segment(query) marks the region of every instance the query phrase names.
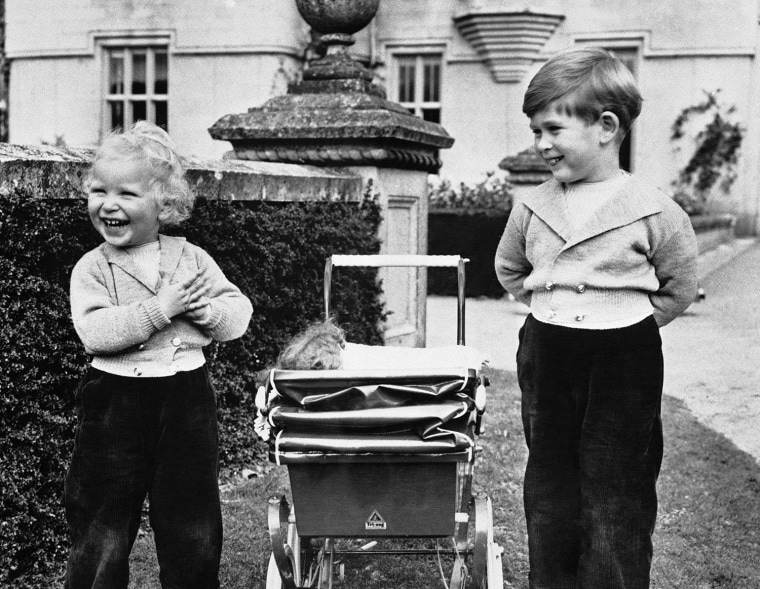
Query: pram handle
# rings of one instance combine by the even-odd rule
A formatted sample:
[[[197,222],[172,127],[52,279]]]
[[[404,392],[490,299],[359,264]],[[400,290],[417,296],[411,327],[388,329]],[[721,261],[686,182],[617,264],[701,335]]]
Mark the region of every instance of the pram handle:
[[[457,299],[457,345],[465,345],[465,264],[470,260],[457,255],[426,255],[404,254],[381,254],[379,255],[332,255],[326,259],[324,275],[324,306],[326,319],[330,315],[331,285],[332,269],[339,266],[346,267],[456,267],[458,280]]]

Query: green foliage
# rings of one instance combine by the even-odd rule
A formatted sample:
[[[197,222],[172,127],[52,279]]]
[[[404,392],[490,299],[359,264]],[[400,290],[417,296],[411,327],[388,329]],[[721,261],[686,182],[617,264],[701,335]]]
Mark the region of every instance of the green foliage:
[[[0,198],[0,320],[4,328],[0,332],[0,515],[0,586],[26,587],[51,585],[51,575],[60,569],[68,549],[63,511],[63,481],[74,437],[74,391],[86,365],[86,357],[71,324],[68,297],[69,275],[78,258],[102,241],[89,222],[84,202],[37,200],[33,195],[14,193]],[[325,258],[333,253],[376,253],[379,249],[377,230],[380,220],[379,206],[369,197],[362,203],[253,203],[200,201],[191,221],[176,231],[210,252],[231,280],[253,301],[254,315],[247,333],[241,340],[209,346],[207,353],[212,380],[218,392],[222,464],[227,467],[247,465],[262,457],[266,449],[255,441],[253,399],[258,371],[272,364],[282,343],[322,313],[322,275]],[[339,322],[345,326],[350,340],[370,344],[381,343],[380,324],[384,317],[376,271],[359,270],[336,273],[333,282],[333,308]]]
[[[740,124],[731,120],[731,115],[735,112],[735,107],[725,107],[718,102],[719,89],[713,92],[705,92],[705,101],[683,109],[672,125],[671,141],[680,141],[685,137],[689,123],[695,116],[707,121],[704,127],[694,135],[694,151],[685,167],[680,170],[677,179],[674,183],[676,201],[690,214],[697,214],[703,212],[708,198],[714,186],[718,184],[722,192],[727,193],[736,178],[736,166],[745,130]]]
[[[432,255],[459,255],[470,260],[466,267],[465,293],[467,297],[479,297],[502,298],[505,293],[494,272],[494,256],[509,215],[509,211],[498,209],[447,210],[431,210],[428,216],[428,252]],[[456,296],[458,288],[457,283],[457,273],[450,268],[428,268],[428,294],[447,296]]]
[[[460,255],[471,260],[467,267],[466,296],[471,297],[485,296],[498,298],[504,295],[503,289],[496,279],[493,269],[493,257],[513,203],[513,186],[505,175],[489,172],[484,179],[472,186],[460,182],[459,189],[454,189],[448,180],[429,185],[429,199],[430,207],[428,233],[428,253],[432,255]],[[445,268],[429,268],[428,273],[428,294],[451,296],[457,293],[457,274]]]
[[[511,210],[513,199],[513,186],[506,177],[489,171],[484,179],[471,186],[461,182],[458,189],[454,188],[449,180],[444,180],[439,184],[429,184],[429,201],[431,209],[484,210],[484,209]]]

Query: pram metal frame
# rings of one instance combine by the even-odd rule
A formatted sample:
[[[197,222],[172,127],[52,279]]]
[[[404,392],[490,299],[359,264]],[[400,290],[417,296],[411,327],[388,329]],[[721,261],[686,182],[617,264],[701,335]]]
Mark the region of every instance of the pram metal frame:
[[[336,559],[390,555],[436,556],[453,558],[453,568],[447,588],[454,589],[502,589],[502,550],[494,540],[492,501],[484,494],[472,495],[472,479],[477,446],[465,452],[459,450],[449,454],[354,454],[356,462],[333,453],[305,455],[303,465],[297,456],[288,463],[294,505],[283,496],[271,497],[268,507],[268,525],[272,548],[267,577],[267,589],[295,589],[308,588],[330,589],[333,585]],[[319,481],[328,478],[339,489],[360,489],[367,493],[373,492],[373,483],[354,485],[356,479],[376,477],[391,479],[380,493],[391,494],[374,500],[385,506],[378,511],[387,514],[388,504],[395,505],[404,500],[409,501],[416,489],[429,498],[416,503],[423,516],[437,521],[416,528],[417,522],[389,525],[387,532],[381,515],[377,529],[370,528],[371,521],[367,520],[365,530],[358,531],[350,524],[331,522],[330,517],[349,520],[346,494],[324,499],[331,491]],[[465,259],[458,256],[387,255],[365,256],[333,256],[326,260],[324,283],[325,318],[330,316],[331,280],[334,266],[379,267],[387,266],[454,267],[458,269],[457,324],[457,344],[464,346],[465,338]],[[415,538],[436,538],[435,548],[374,549],[375,538]],[[336,548],[335,538],[364,538],[368,543],[356,549]],[[404,487],[405,479],[420,479],[426,477],[433,478],[432,487]],[[437,486],[454,491],[449,509],[442,505]],[[477,418],[470,427],[473,433],[480,433],[480,421],[484,408],[476,403]],[[317,390],[329,375],[325,372],[314,373]],[[419,377],[426,372],[395,369],[395,373]],[[488,379],[476,374],[476,385],[484,390]],[[452,548],[440,548],[437,539],[449,538]],[[322,518],[308,511],[328,511],[332,507],[333,511]],[[421,476],[410,476],[410,467],[420,467]],[[296,504],[301,515],[301,530],[296,515]],[[391,475],[397,467],[401,472],[396,478]],[[358,513],[366,513],[366,506],[360,505]],[[406,510],[401,519],[412,519]],[[476,388],[470,385],[468,395]]]
[[[380,255],[334,255],[326,259],[324,274],[324,310],[326,318],[330,316],[332,271],[334,267],[456,267],[458,283],[457,294],[457,345],[465,345],[465,291],[466,281],[465,264],[470,260],[456,255],[395,255],[384,254]]]

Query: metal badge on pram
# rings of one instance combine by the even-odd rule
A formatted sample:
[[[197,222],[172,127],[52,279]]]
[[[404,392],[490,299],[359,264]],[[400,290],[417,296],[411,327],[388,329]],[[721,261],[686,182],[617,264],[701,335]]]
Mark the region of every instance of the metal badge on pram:
[[[385,530],[387,526],[385,519],[381,516],[377,510],[374,510],[367,520],[365,522],[365,530]]]

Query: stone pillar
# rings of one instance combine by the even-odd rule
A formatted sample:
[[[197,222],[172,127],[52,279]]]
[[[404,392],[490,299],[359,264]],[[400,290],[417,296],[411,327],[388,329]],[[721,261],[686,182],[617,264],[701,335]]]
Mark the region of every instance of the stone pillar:
[[[537,154],[533,148],[529,148],[517,154],[505,157],[497,166],[509,173],[509,180],[512,184],[514,188],[514,196],[516,201],[520,200],[524,194],[534,187],[552,178],[550,170]]]
[[[382,254],[418,254],[427,252],[427,176],[440,168],[439,149],[451,147],[453,140],[441,126],[413,116],[399,104],[386,100],[384,91],[372,82],[373,74],[349,56],[347,49],[354,42],[353,34],[369,24],[377,11],[379,0],[296,0],[299,11],[327,48],[324,56],[309,62],[302,81],[290,87],[289,92],[245,113],[225,115],[208,130],[213,138],[230,142],[238,159],[305,164],[327,167],[347,167],[365,180],[365,188],[378,196],[383,209]],[[381,270],[387,308],[391,312],[386,329],[386,343],[400,345],[425,345],[425,301],[427,286],[425,269],[392,268]]]

